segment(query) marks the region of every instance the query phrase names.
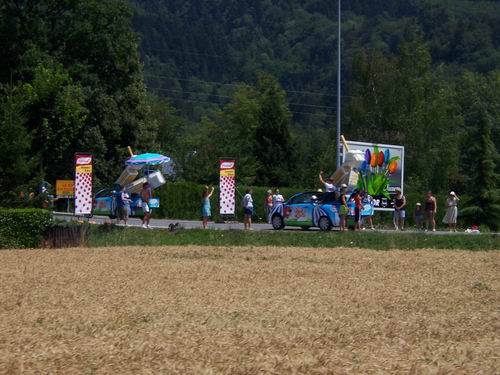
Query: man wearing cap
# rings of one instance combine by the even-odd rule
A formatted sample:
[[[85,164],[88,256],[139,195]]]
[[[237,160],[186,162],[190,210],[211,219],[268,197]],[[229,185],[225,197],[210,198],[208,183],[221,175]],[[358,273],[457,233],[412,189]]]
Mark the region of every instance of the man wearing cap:
[[[406,203],[406,199],[404,195],[402,194],[401,189],[397,187],[395,190],[396,194],[395,198],[394,199],[394,222],[395,230],[404,230],[404,222],[406,215],[405,209]]]
[[[445,215],[443,219],[443,223],[448,224],[450,232],[456,232],[457,217],[458,213],[458,208],[457,208],[459,200],[460,200],[454,191],[450,191],[449,197],[446,201],[446,206],[447,210]]]

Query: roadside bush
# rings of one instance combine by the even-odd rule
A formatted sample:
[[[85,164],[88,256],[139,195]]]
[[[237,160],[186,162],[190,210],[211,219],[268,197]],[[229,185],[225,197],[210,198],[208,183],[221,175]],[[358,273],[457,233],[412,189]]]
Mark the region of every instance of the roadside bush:
[[[161,218],[171,218],[187,220],[197,220],[201,219],[201,195],[205,186],[187,182],[171,182],[154,191],[154,196],[160,198],[160,208],[153,211],[154,217]],[[264,214],[264,199],[268,188],[262,187],[252,187],[255,212],[254,220],[265,221]],[[236,209],[235,218],[239,220],[243,220],[243,210],[241,202],[247,186],[238,186],[236,193]],[[215,185],[215,190],[211,199],[212,215],[213,220],[218,221],[222,219],[219,214],[219,189]],[[281,194],[287,199],[292,195],[303,190],[299,188],[280,188]]]
[[[6,209],[0,208],[0,248],[28,248],[37,247],[41,244],[43,233],[53,224],[52,213],[49,211],[41,209]]]

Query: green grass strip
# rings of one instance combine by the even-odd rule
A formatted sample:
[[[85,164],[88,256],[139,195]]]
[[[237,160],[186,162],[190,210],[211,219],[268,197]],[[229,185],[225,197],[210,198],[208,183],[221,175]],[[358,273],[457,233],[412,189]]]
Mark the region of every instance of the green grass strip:
[[[170,231],[164,230],[145,230],[132,228],[97,226],[92,228],[88,244],[92,247],[121,246],[172,246],[195,245],[220,246],[265,246],[327,248],[332,247],[365,248],[377,250],[389,250],[393,249],[410,250],[426,248],[435,249],[455,249],[481,251],[492,250],[500,250],[500,236],[490,234],[472,235],[468,234],[448,235],[440,235],[420,233],[401,233],[355,232],[340,233],[336,232],[260,231],[248,232],[237,230],[203,230],[199,229]]]

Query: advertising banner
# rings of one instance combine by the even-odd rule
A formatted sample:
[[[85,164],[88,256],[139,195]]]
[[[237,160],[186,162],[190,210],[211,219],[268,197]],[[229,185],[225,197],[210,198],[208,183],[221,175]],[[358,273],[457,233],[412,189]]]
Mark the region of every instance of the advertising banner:
[[[220,160],[220,194],[219,198],[220,206],[220,215],[235,215],[235,160]]]
[[[346,141],[349,151],[361,151],[366,157],[370,156],[371,160],[365,160],[361,168],[364,178],[360,181],[366,184],[369,177],[373,177],[378,181],[374,181],[374,185],[381,180],[381,176],[387,179],[387,195],[368,192],[373,197],[375,210],[392,211],[394,206],[395,189],[399,187],[403,193],[404,189],[404,146],[362,142]],[[346,153],[342,152],[345,158]]]
[[[56,196],[60,198],[73,198],[74,196],[74,180],[56,180]]]
[[[75,208],[75,215],[88,215],[92,213],[92,188],[93,166],[92,164],[93,158],[91,154],[81,154],[77,153],[75,156],[75,181],[74,186]]]

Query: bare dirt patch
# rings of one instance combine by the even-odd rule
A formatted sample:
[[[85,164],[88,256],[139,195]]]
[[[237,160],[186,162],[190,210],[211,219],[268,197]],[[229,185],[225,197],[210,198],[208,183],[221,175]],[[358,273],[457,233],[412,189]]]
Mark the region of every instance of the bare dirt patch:
[[[134,248],[63,249],[59,251],[0,251],[0,373],[81,374],[179,374],[346,373],[477,373],[492,374],[500,372],[500,252],[429,251],[391,252],[344,249],[171,247],[152,248]]]

